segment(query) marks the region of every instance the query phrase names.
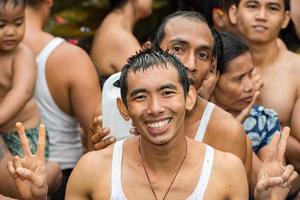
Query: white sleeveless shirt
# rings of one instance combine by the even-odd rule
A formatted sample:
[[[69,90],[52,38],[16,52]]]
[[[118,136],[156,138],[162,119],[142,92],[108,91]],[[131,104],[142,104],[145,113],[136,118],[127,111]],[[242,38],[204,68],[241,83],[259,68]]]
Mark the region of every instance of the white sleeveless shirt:
[[[61,38],[55,38],[46,45],[40,53],[37,58],[38,70],[38,74],[35,91],[35,96],[42,120],[46,127],[49,137],[49,160],[57,162],[60,164],[62,169],[73,168],[82,155],[82,147],[78,121],[73,117],[63,112],[56,104],[53,99],[51,95],[47,84],[46,75],[46,67],[47,59],[51,54],[58,46],[65,41]]]
[[[200,121],[200,123],[195,137],[194,140],[198,142],[202,142],[205,135],[206,130],[212,114],[215,107],[215,104],[208,102],[204,112]]]
[[[111,180],[111,200],[127,200],[123,191],[122,186],[121,180],[122,158],[122,154],[123,144],[124,140],[120,140],[115,143],[113,148]],[[208,183],[212,168],[214,159],[214,149],[208,145],[206,145],[205,152],[205,156],[203,162],[202,170],[196,187],[192,194],[186,199],[188,200],[202,200],[204,196]]]

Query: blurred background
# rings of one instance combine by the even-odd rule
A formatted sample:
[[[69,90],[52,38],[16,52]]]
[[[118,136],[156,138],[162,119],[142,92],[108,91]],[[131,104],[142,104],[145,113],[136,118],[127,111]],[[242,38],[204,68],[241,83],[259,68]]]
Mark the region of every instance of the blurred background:
[[[109,8],[109,0],[63,0],[59,1],[54,1],[54,5],[52,11],[52,16],[50,22],[47,27],[47,30],[57,36],[60,36],[67,39],[70,43],[76,44],[82,47],[87,51],[89,50],[91,41],[92,41],[94,32],[101,22],[104,17],[108,12]],[[134,33],[141,43],[147,40],[150,35],[154,29],[156,24],[161,21],[164,17],[173,11],[180,7],[180,0],[155,0],[153,4],[153,11],[151,16],[139,21],[135,29]]]

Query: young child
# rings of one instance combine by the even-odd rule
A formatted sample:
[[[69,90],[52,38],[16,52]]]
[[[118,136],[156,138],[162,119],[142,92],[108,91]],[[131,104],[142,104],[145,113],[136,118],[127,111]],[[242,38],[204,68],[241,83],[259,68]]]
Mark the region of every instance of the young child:
[[[13,155],[23,156],[24,154],[22,150],[20,141],[15,126],[16,122],[20,122],[24,125],[30,148],[32,153],[36,152],[38,137],[38,126],[40,122],[40,118],[38,109],[33,97],[33,93],[37,75],[37,68],[34,55],[28,47],[21,43],[25,30],[25,25],[24,20],[25,16],[25,0],[0,0],[0,134],[4,140],[8,148]],[[50,162],[48,165],[49,178],[48,183],[57,179],[59,172],[59,165]],[[46,157],[49,155],[48,146],[45,150]]]

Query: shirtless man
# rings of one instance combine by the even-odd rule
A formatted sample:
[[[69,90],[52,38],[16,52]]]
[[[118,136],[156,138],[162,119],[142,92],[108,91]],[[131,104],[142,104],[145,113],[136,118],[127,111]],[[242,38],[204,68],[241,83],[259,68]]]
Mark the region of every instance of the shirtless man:
[[[290,19],[289,10],[289,0],[257,0],[253,1],[247,0],[236,1],[235,9],[231,9],[230,15],[232,22],[236,24],[241,35],[246,39],[249,44],[250,50],[254,64],[259,72],[264,83],[260,96],[258,99],[258,103],[267,107],[275,109],[278,114],[282,126],[291,126],[291,135],[288,140],[286,158],[289,163],[293,164],[298,172],[300,171],[300,125],[299,121],[300,113],[300,80],[298,76],[300,72],[299,64],[300,60],[299,56],[285,49],[277,47],[277,39],[279,31],[287,25]]]
[[[110,1],[111,12],[106,16],[94,36],[94,40],[91,49],[91,56],[94,63],[97,69],[102,85],[106,79],[111,75],[117,72],[121,71],[122,66],[126,63],[127,58],[129,57],[141,48],[139,42],[133,33],[134,26],[139,20],[151,14],[152,10],[152,0],[117,0],[115,1]]]
[[[65,187],[68,177],[76,163],[82,155],[83,151],[80,134],[78,127],[80,124],[86,137],[89,130],[89,125],[93,118],[99,115],[100,109],[100,90],[98,82],[96,70],[89,56],[81,49],[64,41],[62,38],[56,38],[42,29],[48,20],[52,4],[52,0],[26,0],[26,29],[24,41],[34,52],[38,63],[38,76],[35,94],[41,114],[42,120],[46,124],[49,135],[50,143],[50,160],[57,161],[63,170],[63,183],[62,187]],[[60,197],[55,196],[53,199],[64,199],[64,191],[60,191]]]
[[[193,82],[194,87],[198,90],[206,76],[213,62],[213,56],[214,40],[211,31],[202,16],[195,12],[185,11],[180,11],[166,17],[154,35],[152,42],[153,47],[159,47],[165,50],[168,49],[179,59],[183,62],[188,69],[189,77]],[[208,103],[207,101],[197,96],[196,104],[191,111],[187,112],[185,120],[186,136],[203,142],[219,150],[232,153],[236,155],[246,164],[247,174],[250,175],[251,159],[251,144],[246,145],[246,137],[242,125],[230,114],[218,107]],[[91,139],[96,143],[95,147],[104,147],[103,143],[108,143],[106,139],[100,144],[96,144],[103,135],[102,129],[95,128],[95,133]],[[106,128],[104,133],[107,134]],[[204,124],[206,120],[208,124]],[[206,114],[203,113],[206,109]],[[248,152],[246,147],[248,145]]]

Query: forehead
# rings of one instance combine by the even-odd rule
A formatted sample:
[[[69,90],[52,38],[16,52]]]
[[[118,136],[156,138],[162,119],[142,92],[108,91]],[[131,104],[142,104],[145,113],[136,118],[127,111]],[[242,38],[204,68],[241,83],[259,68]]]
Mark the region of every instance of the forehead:
[[[15,5],[11,1],[5,4],[6,5],[1,4],[0,7],[0,17],[9,20],[13,19],[17,17],[20,17],[24,15],[25,8],[24,5]]]
[[[251,56],[249,52],[247,52],[235,58],[229,62],[227,67],[226,70],[227,73],[238,74],[244,73],[253,69],[254,67]]]
[[[148,68],[144,70],[141,70],[134,72],[132,70],[128,72],[127,80],[128,86],[128,90],[129,92],[137,88],[142,88],[147,90],[156,89],[166,84],[172,84],[176,85],[179,84],[179,76],[177,71],[175,67],[170,65],[164,66],[155,65]]]
[[[246,3],[251,2],[261,4],[276,4],[284,6],[284,0],[241,0],[240,3],[240,4],[242,3]]]
[[[164,32],[165,32],[165,36],[161,43],[170,43],[177,40],[183,41],[189,44],[190,45],[197,47],[202,46],[208,46],[212,48],[214,44],[214,40],[211,32],[207,24],[206,23],[199,20],[185,17],[174,17],[167,22]]]

